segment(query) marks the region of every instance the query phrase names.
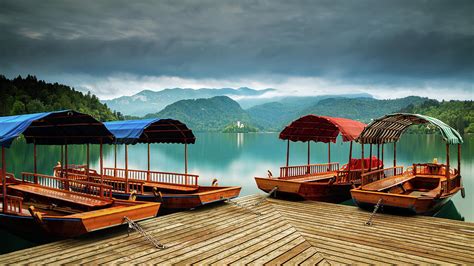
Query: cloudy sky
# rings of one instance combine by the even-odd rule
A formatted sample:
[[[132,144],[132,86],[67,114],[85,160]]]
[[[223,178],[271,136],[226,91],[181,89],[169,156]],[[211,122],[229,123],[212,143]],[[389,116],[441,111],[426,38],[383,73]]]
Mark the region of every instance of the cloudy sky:
[[[440,99],[474,99],[474,1],[392,1],[366,0],[289,1],[285,0],[253,1],[224,0],[120,1],[41,1],[1,0],[0,5],[0,72],[10,78],[18,75],[33,74],[48,81],[65,83],[81,90],[90,90],[104,100],[123,95],[131,95],[143,89],[158,90],[171,87],[250,87],[258,89],[275,88],[282,94],[314,95],[331,93],[368,92],[379,98],[395,98],[413,94]]]

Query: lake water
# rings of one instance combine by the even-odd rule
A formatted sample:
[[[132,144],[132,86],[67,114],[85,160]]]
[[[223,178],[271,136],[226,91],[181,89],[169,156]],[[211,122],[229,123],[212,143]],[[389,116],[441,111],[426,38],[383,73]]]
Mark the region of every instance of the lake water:
[[[279,172],[279,167],[285,165],[286,147],[286,142],[278,139],[278,133],[234,134],[210,133],[196,133],[197,140],[195,145],[189,145],[189,161],[188,165],[189,173],[199,174],[199,184],[204,185],[210,185],[213,178],[217,178],[220,185],[235,185],[242,186],[241,196],[260,193],[254,181],[254,176],[267,176],[267,170],[272,171],[276,176]],[[474,212],[472,207],[474,203],[474,136],[464,136],[464,142],[462,146],[461,171],[466,192],[466,198],[462,198],[460,193],[454,196],[451,201],[437,216],[474,222]],[[405,134],[397,145],[397,165],[409,166],[413,163],[431,162],[435,158],[444,163],[446,158],[445,145],[440,136],[436,135],[415,135]],[[184,145],[166,144],[152,144],[151,149],[151,169],[161,171],[184,172]],[[16,141],[7,152],[7,170],[21,178],[21,171],[33,171],[33,145],[28,145],[21,141]],[[38,146],[38,173],[51,174],[53,167],[60,158],[60,147]],[[129,169],[147,169],[147,145],[129,145]],[[8,239],[0,245],[0,252],[6,252],[36,244],[22,239],[1,230],[1,235]],[[307,164],[307,143],[292,143],[290,150],[290,165]],[[349,144],[339,141],[331,146],[331,162],[338,162],[342,165],[348,161]],[[327,144],[311,143],[311,163],[327,163]],[[69,146],[69,164],[84,164],[86,159],[86,146]],[[104,167],[113,167],[114,161],[114,151],[112,145],[104,145]],[[98,146],[91,146],[91,168],[98,169],[99,151]],[[385,145],[384,161],[387,166],[391,165],[393,160],[393,144]],[[118,167],[124,167],[124,146],[118,146]],[[457,147],[451,146],[451,165],[457,166]],[[360,144],[353,143],[353,158],[360,157]],[[368,146],[366,152],[368,157]]]

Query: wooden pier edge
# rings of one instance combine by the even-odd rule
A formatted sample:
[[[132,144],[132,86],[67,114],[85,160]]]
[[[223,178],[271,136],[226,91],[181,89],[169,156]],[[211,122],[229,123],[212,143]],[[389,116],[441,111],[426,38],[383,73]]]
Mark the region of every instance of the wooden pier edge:
[[[126,229],[94,234],[83,237],[55,242],[6,254],[0,256],[0,264],[92,264],[107,263],[188,264],[254,264],[283,265],[350,264],[474,264],[474,223],[420,216],[399,216],[383,214],[377,214],[373,221],[373,227],[364,225],[371,214],[356,207],[309,201],[296,202],[271,199],[262,200],[262,195],[251,195],[237,199],[238,204],[227,203],[213,205],[150,219],[139,223],[146,231],[167,247],[163,250],[158,250],[134,231],[128,237]]]

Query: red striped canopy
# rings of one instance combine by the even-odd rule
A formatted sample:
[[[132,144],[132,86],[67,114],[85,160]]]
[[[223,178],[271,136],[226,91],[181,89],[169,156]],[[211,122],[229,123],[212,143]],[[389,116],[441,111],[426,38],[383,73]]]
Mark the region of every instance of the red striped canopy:
[[[290,125],[286,126],[280,134],[279,138],[284,140],[299,141],[305,142],[309,141],[322,142],[326,143],[331,142],[335,143],[338,135],[341,134],[343,141],[352,141],[356,139],[362,131],[366,125],[366,124],[346,118],[340,118],[324,116],[310,115],[306,115],[292,122]]]

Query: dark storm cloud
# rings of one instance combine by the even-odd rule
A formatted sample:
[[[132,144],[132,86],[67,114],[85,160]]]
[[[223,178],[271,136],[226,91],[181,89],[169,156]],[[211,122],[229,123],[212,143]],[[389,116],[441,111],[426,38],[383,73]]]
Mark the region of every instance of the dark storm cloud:
[[[243,1],[16,1],[2,1],[0,11],[0,72],[10,75],[21,73],[51,74],[66,73],[82,73],[102,77],[117,72],[156,76],[165,75],[202,78],[235,77],[263,73],[302,76],[317,76],[360,81],[398,82],[418,80],[460,80],[472,82],[474,73],[474,1]]]

